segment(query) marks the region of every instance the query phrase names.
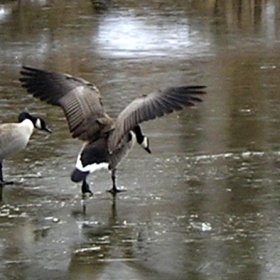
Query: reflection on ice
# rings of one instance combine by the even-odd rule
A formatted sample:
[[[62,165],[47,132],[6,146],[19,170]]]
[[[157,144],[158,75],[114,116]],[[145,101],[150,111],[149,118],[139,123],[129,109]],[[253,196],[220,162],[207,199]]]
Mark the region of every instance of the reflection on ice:
[[[4,20],[11,12],[12,10],[11,8],[7,8],[1,5],[0,6],[0,21]]]
[[[139,17],[118,17],[114,16],[105,18],[100,24],[98,36],[92,40],[96,40],[95,44],[99,45],[99,49],[107,55],[131,57],[136,56],[170,56],[184,56],[200,52],[202,47],[207,49],[208,43],[196,32],[190,31],[187,18],[179,18],[175,21],[169,21],[165,18],[161,19],[157,17],[157,21],[149,20]]]
[[[265,26],[266,28],[266,35],[269,43],[273,43],[273,42],[276,38],[275,39],[277,33],[276,28],[275,21],[276,23],[276,16],[277,12],[275,4],[276,3],[270,2],[268,3],[267,3],[266,7],[264,10],[264,20],[266,24]]]
[[[197,161],[202,160],[207,160],[211,159],[212,160],[222,158],[234,158],[249,159],[247,158],[258,156],[256,157],[261,157],[265,155],[265,152],[261,151],[243,151],[245,152],[235,153],[231,153],[233,152],[228,153],[214,154],[206,154],[196,155],[194,156]],[[277,155],[277,151],[276,154],[275,153],[272,153],[276,155]]]

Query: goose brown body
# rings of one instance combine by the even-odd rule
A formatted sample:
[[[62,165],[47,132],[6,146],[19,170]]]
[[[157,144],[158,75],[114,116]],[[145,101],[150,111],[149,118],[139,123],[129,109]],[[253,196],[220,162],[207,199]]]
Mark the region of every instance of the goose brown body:
[[[187,106],[192,106],[197,102],[203,101],[199,96],[205,93],[204,90],[205,86],[190,86],[172,87],[156,91],[147,95],[143,95],[131,102],[119,115],[115,121],[105,112],[103,105],[100,92],[94,85],[83,79],[66,74],[57,73],[29,67],[23,66],[20,80],[24,88],[35,97],[55,106],[60,106],[64,111],[72,137],[80,139],[86,142],[77,159],[76,169],[72,172],[72,180],[76,182],[83,181],[82,192],[90,192],[88,184],[86,182],[86,176],[90,173],[98,169],[98,164],[103,167],[107,167],[112,170],[113,192],[117,191],[115,180],[115,174],[117,166],[121,160],[129,151],[136,140],[147,152],[150,152],[148,140],[146,136],[142,134],[139,124],[146,121],[171,113],[176,110],[180,110]]]

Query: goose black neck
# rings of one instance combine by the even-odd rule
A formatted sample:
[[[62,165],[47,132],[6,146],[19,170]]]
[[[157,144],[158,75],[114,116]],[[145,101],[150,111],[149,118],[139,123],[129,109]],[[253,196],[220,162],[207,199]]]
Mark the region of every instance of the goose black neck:
[[[139,125],[135,127],[134,126],[133,132],[135,133],[137,142],[138,144],[142,144],[144,140],[144,134],[143,136],[142,131]]]

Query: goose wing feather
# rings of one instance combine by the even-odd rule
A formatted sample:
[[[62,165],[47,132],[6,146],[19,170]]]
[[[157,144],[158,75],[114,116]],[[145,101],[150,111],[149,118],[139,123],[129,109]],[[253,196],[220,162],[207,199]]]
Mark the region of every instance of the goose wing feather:
[[[115,125],[115,129],[112,133],[109,138],[108,147],[111,153],[116,149],[125,135],[137,125],[143,122],[154,119],[157,117],[160,117],[166,114],[169,114],[176,110],[181,110],[185,106],[194,106],[196,102],[201,102],[202,100],[199,96],[205,94],[204,90],[205,86],[183,86],[181,87],[171,87],[164,90],[159,90],[148,95],[144,95],[141,97],[136,99],[129,104],[119,115],[116,121]]]
[[[26,88],[28,93],[32,94],[35,97],[48,103],[62,108],[66,117],[69,127],[70,132],[75,139],[77,137],[83,140],[85,140],[92,136],[88,131],[90,126],[95,124],[97,119],[104,117],[105,113],[102,103],[100,93],[98,89],[90,83],[83,79],[66,74],[62,74],[38,69],[25,66],[22,67],[20,82],[22,83],[22,87]],[[96,129],[92,128],[92,133],[96,133]]]

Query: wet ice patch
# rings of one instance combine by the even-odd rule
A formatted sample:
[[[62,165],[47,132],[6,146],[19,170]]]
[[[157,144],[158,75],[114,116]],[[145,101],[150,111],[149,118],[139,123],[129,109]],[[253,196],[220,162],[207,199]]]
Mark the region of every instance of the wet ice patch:
[[[275,69],[278,67],[275,65],[264,65],[259,67],[261,68],[259,69],[264,70],[268,70]]]
[[[46,222],[47,221],[50,221],[54,223],[56,223],[60,222],[60,219],[55,217],[45,217]]]
[[[199,230],[203,232],[211,231],[212,229],[212,227],[210,223],[206,222],[192,222],[190,223],[191,227],[193,227],[195,229]]]
[[[92,247],[76,249],[74,252],[74,253],[76,256],[87,257],[91,256],[95,253],[100,251],[101,249],[101,247],[99,246],[92,246]]]
[[[7,204],[0,206],[0,218],[9,218],[7,219],[14,218],[26,218],[27,216],[27,214],[26,213],[21,211],[20,208]]]

